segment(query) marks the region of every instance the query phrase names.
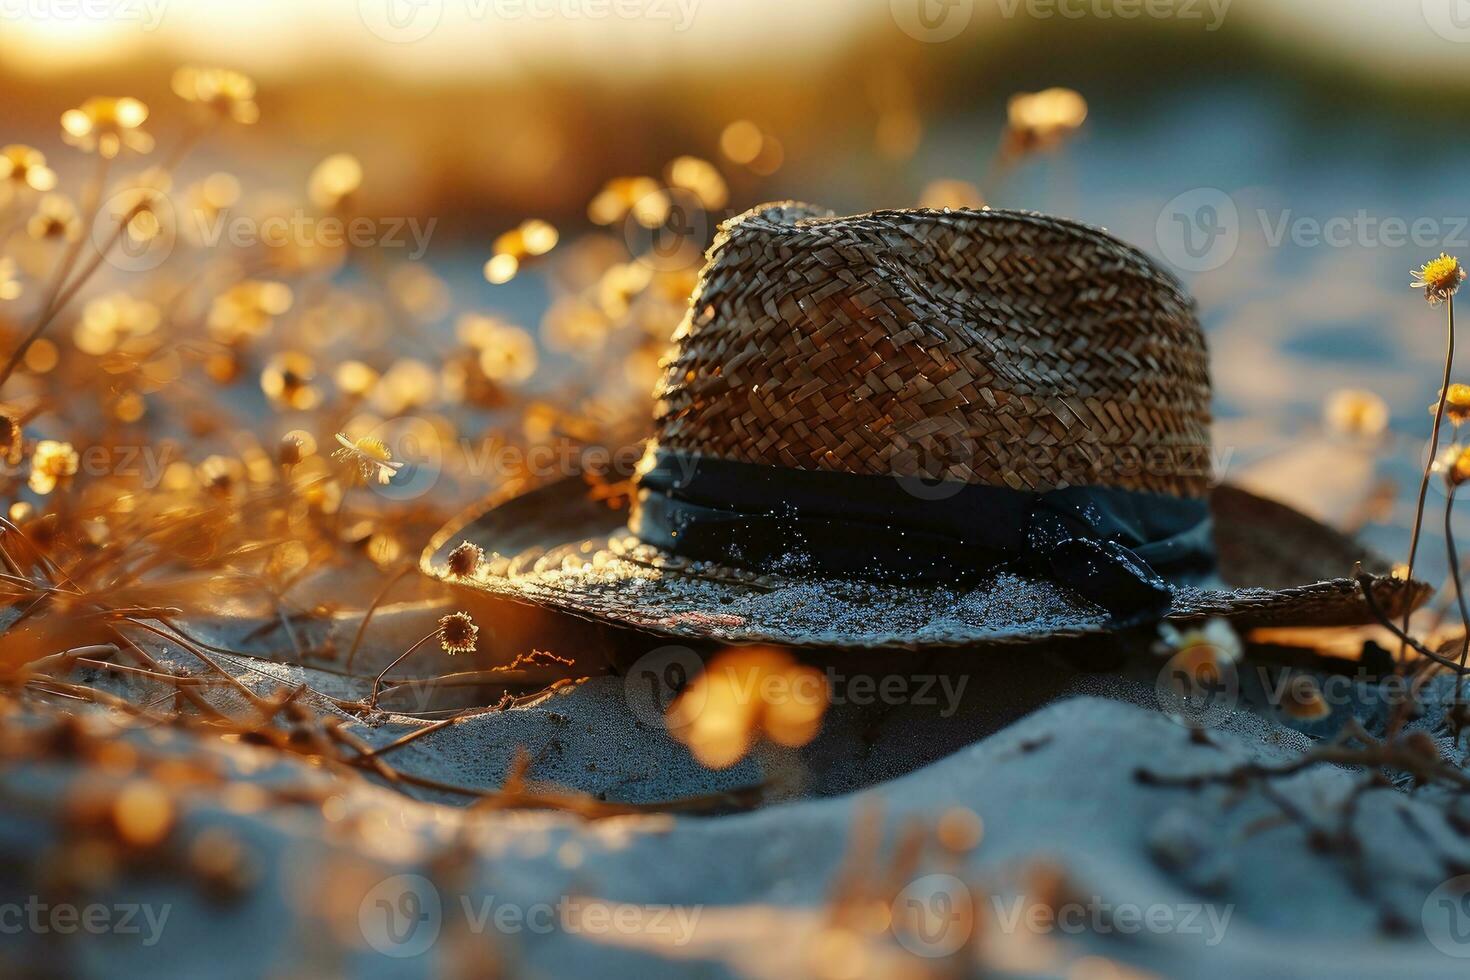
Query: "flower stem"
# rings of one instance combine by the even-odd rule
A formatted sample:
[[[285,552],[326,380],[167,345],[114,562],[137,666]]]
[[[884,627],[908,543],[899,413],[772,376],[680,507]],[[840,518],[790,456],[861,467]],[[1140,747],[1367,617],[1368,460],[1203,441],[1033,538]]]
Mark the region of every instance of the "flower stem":
[[[1415,516],[1407,562],[1405,595],[1411,597],[1414,566],[1429,481],[1438,451],[1439,435],[1449,387],[1454,353],[1454,315],[1453,296],[1447,300],[1447,336],[1444,374],[1432,428],[1429,458],[1426,464],[1419,489]],[[1408,634],[1412,608],[1412,602],[1405,607],[1403,618],[1403,633]],[[1400,640],[1398,662],[1402,666],[1407,656],[1406,644]]]
[[[1467,607],[1462,586],[1462,575],[1453,533],[1451,520],[1456,488],[1452,486],[1448,492],[1445,513],[1444,527],[1447,549],[1447,553],[1456,600],[1461,618],[1463,636],[1459,664],[1463,670],[1470,655],[1470,611]],[[1454,703],[1458,706],[1462,696],[1464,677],[1461,672],[1457,677]]]
[[[418,641],[401,654],[381,671],[374,680],[371,692],[366,704],[370,709],[376,708],[382,682],[385,675],[419,648],[430,640],[438,636],[440,630],[436,628]]]

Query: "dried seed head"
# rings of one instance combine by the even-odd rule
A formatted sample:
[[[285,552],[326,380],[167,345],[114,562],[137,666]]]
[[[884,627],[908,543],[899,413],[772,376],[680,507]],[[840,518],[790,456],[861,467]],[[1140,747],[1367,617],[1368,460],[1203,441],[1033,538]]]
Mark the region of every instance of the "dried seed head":
[[[302,443],[300,437],[289,432],[287,435],[283,436],[279,444],[277,453],[278,461],[282,466],[293,466],[299,464],[302,458]]]
[[[440,618],[438,632],[442,648],[451,655],[473,652],[476,647],[479,629],[467,612],[456,612]]]
[[[457,577],[467,578],[475,575],[478,570],[484,554],[480,547],[468,541],[463,541],[449,552],[447,559],[447,565],[449,573]]]

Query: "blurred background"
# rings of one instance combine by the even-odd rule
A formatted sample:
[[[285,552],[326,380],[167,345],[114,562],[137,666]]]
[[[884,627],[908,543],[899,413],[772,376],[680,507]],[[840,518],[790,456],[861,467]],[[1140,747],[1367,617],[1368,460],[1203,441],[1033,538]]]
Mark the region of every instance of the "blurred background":
[[[609,285],[596,243],[615,239],[656,271],[691,276],[718,220],[767,199],[800,198],[846,212],[893,206],[978,204],[1044,210],[1105,226],[1171,265],[1198,295],[1214,356],[1221,469],[1400,550],[1410,502],[1388,490],[1414,481],[1440,371],[1444,321],[1408,288],[1410,270],[1442,251],[1470,253],[1470,204],[1463,192],[1470,86],[1470,2],[1446,0],[852,0],[263,0],[250,4],[171,0],[0,0],[0,69],[4,138],[55,150],[58,114],[94,94],[134,95],[155,109],[148,123],[164,146],[174,117],[169,77],[179,64],[219,64],[246,72],[258,82],[259,124],[220,131],[178,167],[176,188],[226,170],[244,183],[306,195],[323,159],[348,153],[362,165],[354,191],[356,213],[417,225],[388,262],[427,267],[445,291],[436,330],[451,331],[459,310],[515,322],[535,337],[553,374],[559,357],[588,353],[577,319],[598,315],[565,300],[582,258]],[[540,254],[553,248],[574,258],[571,273],[528,275]],[[64,181],[86,177],[89,159],[56,151],[50,162]],[[679,308],[669,303],[649,330],[671,329]],[[1014,95],[1068,89],[1017,107]]]

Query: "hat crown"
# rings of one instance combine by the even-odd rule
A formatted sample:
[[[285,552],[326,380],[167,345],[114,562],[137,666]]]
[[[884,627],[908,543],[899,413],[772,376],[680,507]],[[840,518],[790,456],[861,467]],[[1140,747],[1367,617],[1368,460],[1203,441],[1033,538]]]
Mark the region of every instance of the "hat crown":
[[[1177,281],[1138,250],[1095,228],[1034,213],[990,210],[893,210],[841,218],[808,204],[785,202],[759,207],[720,225],[655,399],[655,434],[659,447],[743,462],[810,470],[935,479],[1039,491],[1093,484],[1196,498],[1209,488],[1209,383],[1206,348],[1192,300]]]

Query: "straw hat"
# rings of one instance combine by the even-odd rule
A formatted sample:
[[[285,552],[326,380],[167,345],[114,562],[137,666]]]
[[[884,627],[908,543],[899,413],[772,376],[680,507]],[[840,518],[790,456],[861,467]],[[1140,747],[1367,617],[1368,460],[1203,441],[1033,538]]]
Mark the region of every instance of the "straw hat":
[[[641,465],[631,513],[589,498],[579,477],[504,494],[439,534],[422,559],[428,573],[489,592],[656,633],[728,641],[859,647],[1021,643],[1222,615],[1240,625],[1347,625],[1372,621],[1353,573],[1361,561],[1380,610],[1394,616],[1428,596],[1428,586],[1403,583],[1344,536],[1291,509],[1212,481],[1207,353],[1191,297],[1143,253],[1092,227],[1023,211],[893,210],[846,217],[788,201],[759,207],[720,226],[655,398],[653,438]],[[485,550],[485,561],[452,573],[447,555],[466,540]]]

